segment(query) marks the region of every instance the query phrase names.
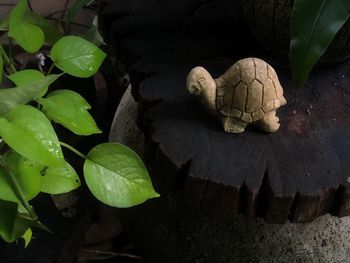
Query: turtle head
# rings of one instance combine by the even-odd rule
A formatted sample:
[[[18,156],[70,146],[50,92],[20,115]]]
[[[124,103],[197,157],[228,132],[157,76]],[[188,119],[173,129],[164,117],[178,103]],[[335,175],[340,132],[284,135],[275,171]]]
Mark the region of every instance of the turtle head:
[[[188,75],[187,78],[187,89],[190,93],[194,95],[199,96],[208,92],[208,90],[212,88],[214,83],[214,87],[215,86],[215,82],[207,70],[202,67],[197,67],[193,69],[192,69]]]

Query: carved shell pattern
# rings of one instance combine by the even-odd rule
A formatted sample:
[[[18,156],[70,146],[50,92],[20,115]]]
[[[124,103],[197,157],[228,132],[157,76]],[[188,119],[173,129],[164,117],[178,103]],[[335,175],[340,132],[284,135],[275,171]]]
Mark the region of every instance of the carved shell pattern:
[[[277,90],[282,88],[281,87],[276,73],[272,67],[261,59],[253,58],[247,58],[237,62],[223,74],[220,78],[216,80],[217,84],[216,105],[218,111],[225,116],[235,117],[249,123],[256,121],[263,118],[264,114],[280,107],[280,101],[277,94],[282,94]]]

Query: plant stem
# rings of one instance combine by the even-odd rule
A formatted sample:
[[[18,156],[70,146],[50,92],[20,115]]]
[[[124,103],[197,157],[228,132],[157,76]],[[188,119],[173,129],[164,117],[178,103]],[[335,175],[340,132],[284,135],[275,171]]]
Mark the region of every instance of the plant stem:
[[[86,156],[73,147],[63,142],[60,142],[61,146],[62,146],[68,149],[73,152],[77,155],[84,159],[87,159],[87,156]]]
[[[46,75],[50,75],[50,74],[55,66],[55,62],[54,64],[53,62],[49,69]]]
[[[4,49],[2,44],[0,42],[0,50],[2,54],[3,58],[4,57],[6,64],[8,64],[13,72],[13,73],[17,72],[17,70],[11,61]]]
[[[8,176],[15,188],[16,193],[23,206],[25,207],[29,214],[32,220],[34,220],[34,221],[38,219],[38,217],[35,212],[33,208],[26,199],[23,191],[16,177],[8,165],[2,158],[2,155],[0,158],[0,164],[5,170]]]

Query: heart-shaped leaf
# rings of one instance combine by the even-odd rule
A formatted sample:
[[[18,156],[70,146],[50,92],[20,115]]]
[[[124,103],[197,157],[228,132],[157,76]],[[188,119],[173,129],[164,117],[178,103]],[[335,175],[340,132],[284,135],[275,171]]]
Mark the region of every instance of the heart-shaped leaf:
[[[153,187],[147,171],[142,161],[135,152],[123,145],[112,143],[105,143],[95,147],[88,153],[87,158],[84,164],[84,174],[86,182],[90,190],[97,199],[108,205],[116,207],[128,207],[143,203],[148,199],[160,196],[155,191]]]
[[[52,168],[48,168],[43,175],[43,180],[41,191],[45,193],[52,194],[57,194],[66,193],[72,191],[80,186],[80,180],[75,170],[67,161],[65,166]]]
[[[348,19],[350,15],[350,1],[328,0],[295,0],[291,20],[291,40],[289,58],[294,79],[298,87],[302,87],[315,64],[328,48],[336,34]]]
[[[9,21],[9,27],[8,36],[13,37],[20,46],[25,50],[30,53],[34,53],[38,51],[42,46],[44,42],[44,34],[42,30],[38,26],[25,22],[24,17],[27,10],[28,4],[27,0],[20,0],[18,4],[14,7],[10,14]]]
[[[4,160],[8,165],[13,175],[16,179],[18,183],[18,187],[20,187],[27,201],[32,199],[39,194],[41,188],[42,182],[42,178],[40,173],[43,167],[34,162],[28,160],[12,150],[5,155]],[[9,175],[9,171],[4,170],[4,168],[0,168],[0,199],[13,202],[21,203],[21,201],[18,197],[18,194],[15,189],[13,183],[10,179]]]
[[[50,75],[41,80],[14,88],[0,89],[0,116],[10,111],[16,107],[16,106],[21,104],[25,104],[38,97],[46,93],[48,86],[60,77],[62,75]]]
[[[70,90],[58,90],[51,93],[45,98],[41,98],[37,100],[43,107],[43,110],[47,116],[53,120],[53,121],[62,125],[73,132],[78,135],[89,135],[99,133],[101,133],[96,124],[94,120],[87,110],[91,108],[87,101],[81,96],[77,93]]]
[[[56,66],[65,72],[73,76],[78,77],[85,78],[93,76],[96,73],[103,61],[106,56],[106,54],[92,43],[80,37],[76,36],[67,36],[60,39],[52,48],[50,55]]]
[[[0,116],[0,135],[11,148],[28,159],[39,163],[40,164],[51,167],[62,167],[65,163],[59,142],[55,132],[49,121],[44,114],[32,106],[24,105],[19,105],[6,115],[6,118]]]
[[[37,14],[29,12],[26,12],[24,19],[25,22],[38,26],[43,32],[45,37],[45,42],[51,45],[55,44],[63,35],[59,30],[57,26],[50,20],[46,19],[43,17]]]

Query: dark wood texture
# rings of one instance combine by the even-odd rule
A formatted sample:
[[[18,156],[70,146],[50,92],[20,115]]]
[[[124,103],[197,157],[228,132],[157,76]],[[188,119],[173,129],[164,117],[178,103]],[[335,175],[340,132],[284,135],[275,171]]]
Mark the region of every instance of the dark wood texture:
[[[181,11],[181,19],[171,11],[172,16],[166,17],[154,15],[151,19],[159,22],[142,24],[148,11],[129,11],[128,15],[117,20],[113,24],[116,42],[123,60],[129,69],[135,97],[140,105],[139,123],[147,137],[147,149],[156,169],[155,181],[159,190],[167,195],[180,191],[186,203],[192,208],[213,213],[227,211],[243,214],[248,218],[262,217],[272,223],[282,223],[289,219],[294,222],[306,222],[326,213],[342,216],[350,215],[350,90],[348,84],[350,80],[350,62],[331,67],[318,68],[313,73],[303,90],[295,90],[289,70],[276,59],[271,57],[258,46],[240,19],[236,1],[203,1],[190,12]],[[192,67],[200,65],[206,67],[216,78],[238,59],[250,56],[257,56],[268,61],[277,70],[289,104],[278,111],[282,126],[276,134],[265,134],[252,128],[238,135],[224,133],[219,122],[211,116],[185,90],[186,76]]]

